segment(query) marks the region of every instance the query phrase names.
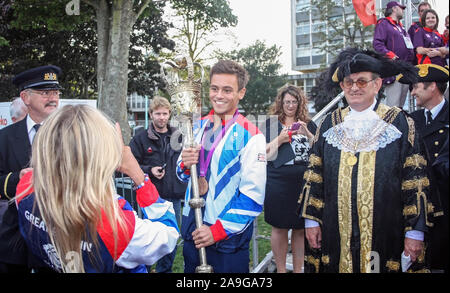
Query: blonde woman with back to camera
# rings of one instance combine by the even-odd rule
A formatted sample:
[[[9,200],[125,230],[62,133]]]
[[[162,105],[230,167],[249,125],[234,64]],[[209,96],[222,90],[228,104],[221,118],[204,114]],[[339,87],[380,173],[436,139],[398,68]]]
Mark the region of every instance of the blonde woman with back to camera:
[[[268,113],[273,116],[266,121],[267,158],[268,158],[267,171],[266,196],[264,203],[264,211],[265,221],[272,226],[271,243],[278,273],[286,273],[286,258],[288,250],[288,231],[292,228],[291,237],[293,273],[301,273],[304,260],[304,220],[297,215],[297,202],[301,189],[303,174],[308,165],[310,144],[314,136],[316,126],[309,117],[307,107],[307,99],[301,88],[288,84],[279,89],[278,94]]]
[[[31,165],[33,169],[22,177],[17,188],[17,195],[15,199],[19,215],[19,226],[28,248],[40,263],[41,268],[50,268],[58,272],[146,272],[146,265],[150,265],[174,249],[178,236],[178,228],[171,203],[160,199],[157,190],[140,168],[129,147],[123,145],[120,127],[115,125],[97,109],[83,105],[67,105],[51,114],[39,130],[33,143]],[[113,177],[115,170],[128,174],[135,184],[137,202],[143,211],[144,219],[139,219],[127,201],[116,194]]]

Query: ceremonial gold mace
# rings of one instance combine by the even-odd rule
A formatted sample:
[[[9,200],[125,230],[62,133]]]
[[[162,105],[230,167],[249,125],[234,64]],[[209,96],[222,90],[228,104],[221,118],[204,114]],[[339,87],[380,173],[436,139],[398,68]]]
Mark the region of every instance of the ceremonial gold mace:
[[[185,135],[184,147],[195,147],[195,142],[192,127],[195,116],[201,118],[201,87],[204,74],[204,70],[200,63],[195,62],[188,56],[181,56],[171,60],[164,62],[161,67],[161,75],[167,84],[166,88],[171,98],[171,101],[176,119],[181,123],[184,131],[181,132]],[[203,224],[201,208],[205,205],[205,200],[199,194],[197,169],[196,164],[193,164],[190,169],[191,182],[192,188],[192,195],[188,205],[194,210],[195,223],[198,230]],[[206,251],[205,247],[199,248],[199,255],[200,265],[196,267],[196,273],[213,273],[213,267],[207,264]],[[200,67],[201,73],[201,77],[197,80],[194,75],[194,66]],[[187,69],[187,79],[182,79],[182,75]]]

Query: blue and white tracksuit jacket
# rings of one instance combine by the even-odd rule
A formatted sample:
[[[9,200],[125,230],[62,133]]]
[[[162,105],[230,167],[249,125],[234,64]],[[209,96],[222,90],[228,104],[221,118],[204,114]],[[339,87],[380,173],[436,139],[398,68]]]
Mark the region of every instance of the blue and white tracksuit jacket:
[[[206,202],[203,212],[203,223],[210,226],[216,245],[218,252],[231,253],[237,249],[246,249],[252,234],[253,220],[262,212],[265,194],[266,174],[266,142],[264,136],[255,125],[239,114],[236,121],[229,128],[213,153],[206,178],[209,183],[209,188],[207,194],[203,196]],[[178,160],[177,173],[179,179],[189,183],[185,196],[185,205],[183,209],[182,236],[185,240],[192,240],[191,234],[195,229],[194,214],[188,203],[191,197],[191,188],[190,171],[183,166],[180,155]],[[206,126],[211,126],[213,111],[195,124],[193,129],[195,142],[200,144]]]
[[[118,227],[116,247],[111,226],[102,210],[102,219],[97,227],[98,243],[98,251],[91,241],[84,240],[80,243],[85,272],[92,273],[96,272],[105,273],[130,272],[147,272],[145,265],[151,265],[175,248],[179,233],[172,203],[161,199],[154,185],[150,182],[145,182],[144,186],[136,191],[136,199],[143,212],[143,219],[139,218],[131,206],[124,198],[117,196],[117,200],[126,228],[126,232]],[[28,247],[42,267],[52,268],[56,271],[61,271],[61,263],[57,253],[48,236],[46,226],[35,203],[35,194],[31,184],[32,172],[29,172],[22,177],[17,187],[16,205],[18,210],[20,231]],[[79,257],[77,253],[65,256],[67,265],[73,257]]]

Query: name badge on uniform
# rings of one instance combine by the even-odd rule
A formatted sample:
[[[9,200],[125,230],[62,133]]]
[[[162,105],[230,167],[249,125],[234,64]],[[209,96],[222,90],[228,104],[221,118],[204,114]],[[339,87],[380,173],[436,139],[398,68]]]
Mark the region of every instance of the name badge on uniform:
[[[412,44],[410,37],[408,36],[404,36],[403,34],[403,37],[405,44],[408,49],[414,49],[413,42]]]

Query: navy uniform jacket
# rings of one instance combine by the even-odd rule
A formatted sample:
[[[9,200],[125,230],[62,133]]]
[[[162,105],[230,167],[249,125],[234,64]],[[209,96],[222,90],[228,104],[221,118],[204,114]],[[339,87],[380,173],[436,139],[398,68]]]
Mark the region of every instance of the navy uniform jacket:
[[[27,128],[26,117],[24,119],[5,128],[0,131],[0,198],[3,199],[13,198],[15,195],[16,187],[19,181],[19,171],[28,166],[31,153],[31,146],[29,140]]]
[[[428,153],[429,164],[432,165],[432,164],[438,155],[448,135],[449,131],[449,104],[446,100],[444,106],[435,118],[430,125],[426,125],[426,120],[424,112],[424,109],[413,112],[411,115],[415,122],[416,128],[420,136],[424,141],[425,146]]]
[[[0,131],[0,195],[2,200],[15,197],[16,187],[19,181],[19,174],[22,169],[28,167],[31,153],[31,146],[29,140],[26,121],[26,117],[24,119],[5,128]],[[4,263],[26,265],[28,261],[27,258],[26,247],[20,234],[18,223],[17,210],[14,203],[9,205],[7,210],[4,215],[0,228],[0,263]]]
[[[431,243],[429,249],[427,249],[428,258],[432,269],[443,269],[448,270],[449,232],[449,228],[448,224],[449,218],[449,214],[448,178],[443,178],[432,166],[438,156],[443,156],[447,150],[447,161],[448,163],[448,147],[449,125],[449,104],[446,100],[444,106],[430,125],[426,125],[424,109],[413,112],[411,115],[415,121],[417,130],[421,139],[422,139],[428,163],[428,170],[431,181],[431,190],[436,199],[438,199],[442,208],[443,214],[437,214],[434,220],[435,224],[430,236]],[[447,142],[447,149],[444,149]]]

